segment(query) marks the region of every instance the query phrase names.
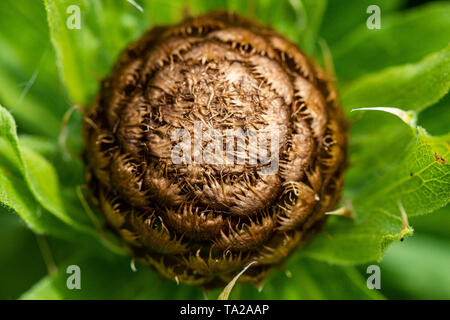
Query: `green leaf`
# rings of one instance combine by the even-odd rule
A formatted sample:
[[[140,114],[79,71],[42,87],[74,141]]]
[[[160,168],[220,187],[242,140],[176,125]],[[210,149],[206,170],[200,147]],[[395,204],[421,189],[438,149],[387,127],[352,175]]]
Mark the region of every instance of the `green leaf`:
[[[145,266],[137,265],[137,272],[132,271],[129,258],[115,257],[90,251],[82,255],[70,258],[63,264],[59,266],[59,272],[53,276],[47,276],[22,295],[21,299],[166,299],[202,299],[203,295],[200,289],[188,286],[178,285],[172,281],[159,279],[157,275]],[[290,259],[286,268],[291,272],[288,278],[285,273],[275,272],[268,279],[260,292],[253,286],[237,284],[231,295],[231,299],[376,299],[384,299],[378,291],[368,289],[364,278],[352,267],[335,266],[309,259],[301,259],[295,257]],[[81,270],[81,290],[69,290],[65,284],[69,275],[65,272],[68,265],[78,265]],[[217,298],[219,290],[214,290],[207,295],[213,299]]]
[[[445,241],[422,235],[416,235],[402,243],[397,243],[388,249],[381,263],[381,269],[382,279],[381,281],[382,291],[387,293],[391,299],[450,299],[450,264],[450,256],[448,252],[449,245],[448,238]]]
[[[13,79],[10,75],[11,73],[4,72],[2,65],[0,65],[0,77],[2,85],[0,87],[0,100],[3,104],[13,106],[11,110],[18,118],[23,126],[24,129],[31,133],[36,133],[48,136],[56,136],[59,132],[59,119],[51,112],[43,107],[30,96],[26,95],[21,99],[23,93],[23,89],[17,86],[18,79]],[[42,119],[46,119],[45,123]]]
[[[7,110],[0,106],[0,138],[5,146],[1,148],[0,155],[7,159],[10,165],[9,170],[17,170],[24,179],[29,190],[40,205],[62,221],[78,230],[85,232],[93,232],[93,230],[87,222],[86,217],[84,223],[80,219],[80,215],[74,212],[67,212],[63,204],[60,194],[58,178],[51,164],[32,150],[20,145],[16,133],[16,126],[14,120]],[[10,207],[14,208],[13,203],[8,202]]]
[[[406,111],[398,108],[386,107],[367,107],[363,108],[359,108],[351,110],[351,112],[358,111],[379,111],[389,113],[394,115],[404,122],[405,123],[412,128],[416,128],[417,118],[417,113],[413,111]]]
[[[406,219],[402,214],[403,209],[408,216],[419,215],[429,213],[446,205],[450,200],[450,178],[450,167],[447,163],[443,164],[436,160],[434,152],[438,152],[445,158],[449,155],[448,137],[430,137],[419,127],[417,136],[408,148],[406,153],[400,161],[384,172],[382,176],[374,182],[369,184],[354,196],[353,203],[356,216],[355,220],[344,220],[339,217],[332,217],[327,224],[325,234],[319,235],[303,252],[308,256],[323,261],[345,264],[354,263],[363,263],[371,261],[378,261],[382,258],[384,251],[389,244],[410,235],[412,231]]]
[[[153,25],[167,24],[179,22],[183,18],[183,13],[187,13],[186,10],[192,10],[191,14],[199,14],[208,9],[208,5],[211,9],[215,9],[218,3],[217,1],[206,1],[202,0],[188,1],[188,2],[181,0],[175,0],[168,2],[164,0],[144,0],[142,4],[146,17],[145,19]]]
[[[58,146],[55,140],[33,135],[22,134],[19,138],[22,145],[30,149],[39,154],[45,158],[50,162],[52,162],[58,152]]]
[[[42,156],[49,162],[51,163],[58,173],[59,183],[59,192],[63,202],[66,211],[72,214],[75,219],[84,223],[89,224],[88,218],[80,198],[78,189],[84,184],[83,173],[83,166],[81,159],[62,153],[57,142],[49,139],[44,139],[40,137],[24,135],[20,137],[21,145],[30,149]],[[80,127],[71,135],[75,135],[80,132]],[[101,219],[100,215],[98,218]]]
[[[294,41],[307,53],[313,55],[315,51],[317,45],[317,41],[318,33],[320,28],[327,4],[327,0],[298,0],[296,1],[290,1],[290,2],[296,11],[297,17],[297,21],[304,18],[304,28],[298,30],[298,36],[299,40]]]
[[[161,281],[156,274],[144,266],[138,265],[137,272],[133,272],[130,266],[130,259],[107,256],[91,252],[91,254],[85,254],[70,258],[63,264],[59,266],[59,270],[57,274],[53,276],[47,276],[44,278],[22,295],[21,299],[31,300],[37,299],[131,299],[129,298],[150,300],[165,299],[202,299],[202,294],[200,289],[181,285],[177,286],[174,282],[166,280]],[[80,267],[81,275],[81,290],[69,290],[67,287],[67,280],[70,275],[66,273],[68,265],[76,265]]]
[[[80,30],[75,29],[69,30],[65,24],[69,16],[66,11],[70,5],[75,5],[82,10],[86,10],[86,5],[84,1],[62,1],[46,0],[45,4],[52,42],[55,48],[58,59],[60,71],[65,84],[73,101],[82,105],[87,105],[96,89],[95,84],[84,63],[83,53],[90,49],[92,50],[94,40]],[[84,50],[79,51],[76,45],[82,41],[82,35],[86,41]]]
[[[379,261],[382,257],[387,246],[391,243],[402,239],[412,233],[409,228],[402,232],[402,222],[398,212],[392,214],[383,210],[382,208],[355,208],[356,219],[354,221],[346,220],[344,221],[342,217],[331,217],[328,222],[324,234],[320,234],[313,242],[304,249],[303,254],[314,259],[321,261],[345,265]]]
[[[450,154],[450,136],[438,137],[431,137],[427,136],[423,129],[419,128],[419,132],[416,140],[411,148],[407,152],[405,158],[383,177],[364,190],[355,198],[355,202],[361,202],[366,206],[375,207],[382,203],[383,209],[389,212],[396,212],[398,208],[398,202],[400,201],[407,212],[408,216],[423,215],[434,211],[446,205],[450,200],[450,165],[437,159],[437,155],[441,157],[445,160]]]
[[[59,238],[77,241],[77,243],[88,243],[92,244],[93,238],[86,234],[82,234],[72,227],[62,221],[40,205],[31,192],[20,171],[18,168],[14,168],[4,151],[9,148],[4,139],[0,138],[0,172],[0,213],[5,214],[9,212],[17,213],[19,216],[34,233],[52,235]]]
[[[45,210],[40,206],[29,191],[27,185],[23,182],[21,178],[8,171],[3,167],[0,166],[0,206],[14,211],[25,221],[29,228],[38,233],[42,233],[60,235],[68,230],[63,223]]]
[[[418,124],[426,129],[430,134],[435,135],[442,135],[450,133],[450,125],[449,127],[450,119],[450,112],[447,111],[450,110],[450,94],[447,93],[439,102],[432,106],[426,109],[419,113]]]
[[[2,271],[0,274],[0,299],[15,299],[33,284],[44,276],[47,271],[39,250],[35,235],[28,229],[18,216],[9,212],[4,212],[4,209],[0,208],[0,224],[1,228],[0,237],[0,268]]]
[[[420,111],[440,100],[448,92],[450,84],[450,45],[444,49],[436,53],[429,55],[418,63],[389,68],[377,73],[368,75],[356,80],[343,91],[342,98],[343,105],[347,108],[370,107],[394,107],[406,110],[411,110]]]
[[[156,1],[146,1],[143,6],[144,12],[140,11],[127,1],[63,0],[58,1],[52,0],[45,0],[45,4],[52,43],[56,51],[60,72],[72,101],[83,106],[89,106],[98,88],[98,81],[107,74],[120,51],[131,41],[136,38],[149,27],[152,17],[156,23],[167,22],[167,11],[174,9],[174,3],[166,4]],[[77,6],[80,10],[81,25],[79,29],[69,29],[66,22],[74,13],[67,10],[71,6]],[[180,15],[183,6],[179,5],[176,11]]]
[[[22,132],[30,133],[54,137],[58,135],[60,127],[60,119],[68,106],[64,92],[60,90],[61,86],[58,76],[47,28],[43,1],[23,1],[5,0],[0,2],[0,28],[2,32],[0,36],[0,80],[2,84],[0,88],[0,104],[6,105],[15,116]]]
[[[328,5],[324,17],[322,26],[320,33],[330,45],[340,40],[350,33],[359,26],[366,25],[366,22],[369,16],[366,12],[367,7],[371,5],[377,5],[381,8],[382,20],[388,14],[402,6],[406,0],[344,0],[328,0]]]
[[[345,182],[344,197],[352,198],[364,188],[371,184],[382,176],[389,170],[396,166],[397,163],[402,160],[408,147],[414,138],[414,132],[399,119],[387,113],[367,111],[355,113],[357,118],[350,128],[350,162],[345,177]]]
[[[402,4],[403,0],[381,1],[373,0],[329,0],[322,20],[325,1],[303,0],[219,1],[191,0],[187,6],[184,1],[136,0],[144,9],[143,14],[127,1],[63,0],[45,0],[50,32],[64,81],[71,99],[78,104],[89,105],[97,89],[97,81],[107,73],[120,50],[149,26],[156,23],[172,23],[178,21],[188,8],[192,14],[228,7],[272,25],[308,52],[313,53],[319,28],[336,56],[336,66],[340,80],[348,80],[388,66],[410,63],[367,75],[344,87],[343,101],[347,109],[359,107],[392,107],[419,113],[419,123],[436,135],[448,133],[446,98],[439,100],[447,93],[450,82],[448,48],[415,63],[425,55],[442,48],[441,40],[448,37],[448,7],[435,5],[413,11],[403,17],[389,14]],[[360,118],[351,128],[351,166],[346,176],[345,197],[352,199],[356,215],[355,222],[332,216],[325,231],[307,248],[287,263],[291,278],[280,272],[271,275],[260,294],[254,287],[237,285],[231,294],[231,298],[328,299],[378,299],[383,297],[376,291],[368,290],[363,277],[352,267],[328,264],[317,260],[346,264],[379,260],[390,243],[412,233],[400,211],[405,210],[412,225],[445,237],[447,222],[441,215],[414,216],[431,212],[449,202],[448,137],[428,137],[423,131],[415,132],[390,115],[370,111],[353,114]],[[68,105],[52,69],[53,55],[47,53],[37,67],[36,62],[44,50],[48,32],[41,24],[42,2],[36,1],[21,2],[5,0],[0,3],[0,28],[5,31],[0,37],[0,72],[0,101],[12,109],[22,131],[52,138],[47,140],[34,136],[22,137],[19,143],[12,118],[0,108],[0,211],[15,210],[34,231],[52,234],[77,233],[73,227],[81,230],[90,225],[74,189],[82,179],[82,165],[79,158],[63,157],[55,138],[59,133],[61,117]],[[118,257],[76,245],[85,254],[70,257],[55,276],[47,276],[22,296],[29,299],[120,299],[127,298],[150,299],[199,299],[203,296],[198,289],[179,286],[169,281],[160,282],[156,274],[139,265],[135,274],[131,271],[129,258]],[[428,269],[449,263],[443,258],[446,242],[427,241],[424,246],[416,246],[407,253],[383,260],[382,287],[389,295],[396,286],[401,297],[448,297],[447,273]],[[382,30],[365,30],[366,9],[372,3],[382,7]],[[82,272],[82,290],[67,290],[65,268],[71,264],[80,265]],[[81,7],[82,26],[80,30],[67,30],[67,7],[73,4]],[[79,124],[73,123],[69,129],[67,147],[71,151],[80,149]],[[404,267],[421,263],[417,273],[410,270],[400,275]],[[408,283],[424,274],[428,276],[422,281]],[[435,253],[425,252],[427,247],[437,248]],[[432,218],[428,224],[418,222],[422,219]],[[434,262],[418,261],[419,256]],[[37,82],[31,81],[37,69]],[[440,284],[435,281],[439,278],[446,278]],[[410,245],[408,240],[397,246]],[[31,90],[25,90],[31,82]]]
[[[347,182],[344,194],[352,200],[356,216],[356,221],[346,221],[335,217],[331,218],[326,229],[326,234],[320,236],[305,250],[305,254],[320,260],[338,263],[362,263],[381,259],[385,248],[394,241],[399,240],[412,233],[411,229],[401,214],[402,209],[410,216],[429,213],[445,205],[449,200],[448,165],[443,165],[436,161],[434,152],[446,157],[448,153],[447,138],[429,138],[421,128],[416,137],[409,128],[391,115],[368,111],[351,127],[351,165],[347,175]],[[436,102],[448,91],[449,81],[449,61],[448,48],[426,58],[417,64],[393,68],[365,78],[357,82],[344,93],[345,106],[398,107],[405,110],[420,110]],[[428,86],[431,82],[435,87]]]
[[[426,234],[437,238],[448,239],[450,238],[450,206],[448,203],[445,207],[438,210],[429,215],[411,217],[410,221],[416,231],[421,234]]]
[[[285,267],[286,272],[275,271],[269,277],[262,286],[259,293],[257,288],[247,285],[238,285],[231,295],[231,299],[271,299],[290,300],[297,299],[308,300],[331,299],[383,299],[383,296],[377,290],[368,290],[365,280],[354,267],[339,266],[321,262],[305,258],[299,259],[299,256],[295,256],[290,259]]]
[[[447,46],[450,41],[450,3],[433,3],[393,15],[385,17],[385,13],[381,11],[381,29],[370,30],[364,24],[330,48],[332,52],[337,75],[341,84],[366,74],[392,66],[416,62],[431,53],[441,50]]]
[[[249,263],[246,267],[242,268],[244,269],[238,273],[225,287],[218,297],[217,301],[218,300],[228,300],[229,298],[229,296],[237,281],[245,272],[252,264],[256,263],[256,261]]]

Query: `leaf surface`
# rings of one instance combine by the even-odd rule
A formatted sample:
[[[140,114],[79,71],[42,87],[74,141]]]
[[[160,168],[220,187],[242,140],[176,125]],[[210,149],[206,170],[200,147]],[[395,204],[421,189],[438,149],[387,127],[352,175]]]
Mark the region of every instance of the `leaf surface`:
[[[428,56],[417,63],[393,67],[376,73],[361,77],[344,89],[342,96],[342,102],[345,107],[351,109],[362,107],[394,107],[406,110],[420,111],[440,100],[448,92],[450,84],[450,45],[444,49]]]
[[[34,198],[41,207],[65,223],[83,232],[94,232],[91,227],[73,216],[65,208],[61,197],[58,179],[57,175],[53,167],[49,162],[27,147],[20,146],[16,131],[16,126],[13,118],[7,110],[0,106],[0,139],[3,146],[0,150],[0,155],[8,165],[5,169],[10,172],[16,174],[17,179],[23,179],[20,183],[22,193],[27,194],[22,190],[25,185]],[[14,208],[14,201],[9,200],[6,195],[4,200],[10,208]],[[4,190],[5,196],[9,190],[12,194],[15,188],[11,187]],[[37,211],[27,215],[29,222],[32,216],[37,216]],[[34,202],[27,199],[26,203],[32,204]],[[21,210],[19,211],[26,212],[31,210]],[[20,193],[15,194],[20,197]],[[79,217],[75,212],[75,216]]]
[[[437,2],[392,15],[381,12],[381,29],[369,29],[363,25],[351,32],[331,48],[337,75],[341,84],[348,81],[384,68],[418,61],[428,54],[441,50],[447,46],[450,41],[450,3]]]

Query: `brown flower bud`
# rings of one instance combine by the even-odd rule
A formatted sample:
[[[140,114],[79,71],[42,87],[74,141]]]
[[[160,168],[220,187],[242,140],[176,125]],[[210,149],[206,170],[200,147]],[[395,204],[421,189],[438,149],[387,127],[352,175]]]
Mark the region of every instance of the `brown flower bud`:
[[[328,76],[290,42],[273,30],[228,12],[215,12],[200,17],[188,19],[176,26],[155,27],[125,49],[110,75],[103,81],[97,101],[85,119],[84,133],[86,146],[84,157],[91,198],[110,226],[132,250],[134,257],[167,277],[183,283],[208,287],[220,285],[227,282],[250,262],[257,262],[241,277],[241,281],[260,282],[274,266],[280,265],[294,250],[307,242],[324,224],[327,212],[335,206],[342,188],[346,153],[347,126],[337,100],[336,91]],[[178,131],[185,139],[184,150],[174,136]],[[227,129],[240,133],[228,140]],[[260,133],[265,133],[270,136],[261,138]],[[174,162],[174,154],[181,157]]]

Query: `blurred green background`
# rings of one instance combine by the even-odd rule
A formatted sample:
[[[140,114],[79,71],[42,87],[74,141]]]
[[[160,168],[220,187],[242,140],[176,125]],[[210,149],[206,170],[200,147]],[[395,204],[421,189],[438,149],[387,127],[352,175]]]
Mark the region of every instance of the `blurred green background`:
[[[214,9],[227,8],[270,24],[300,46],[326,68],[334,67],[339,88],[343,91],[362,76],[388,67],[416,62],[429,54],[443,49],[450,41],[450,5],[440,1],[374,0],[282,1],[268,0],[188,1],[136,0],[142,12],[125,0],[59,1],[67,5],[79,2],[83,13],[81,32],[68,34],[69,43],[51,39],[44,2],[36,0],[1,0],[0,8],[0,104],[10,110],[18,125],[18,131],[24,144],[43,155],[57,167],[62,192],[74,192],[65,185],[83,184],[81,163],[69,157],[80,153],[81,145],[79,132],[81,116],[76,112],[70,117],[66,127],[62,126],[62,119],[74,104],[84,108],[92,101],[101,78],[106,75],[120,50],[153,24],[178,22],[187,12],[194,15]],[[202,293],[197,288],[177,287],[174,283],[160,280],[155,274],[138,265],[138,272],[126,277],[121,276],[126,272],[130,274],[129,258],[107,253],[101,245],[77,244],[50,236],[36,235],[11,210],[0,207],[0,299],[33,298],[203,298]],[[283,271],[275,272],[261,294],[250,286],[238,286],[233,293],[232,298],[331,299],[366,299],[377,298],[402,299],[450,299],[450,209],[448,205],[432,214],[414,217],[409,220],[415,231],[413,236],[390,246],[380,264],[382,278],[379,292],[367,291],[365,285],[367,263],[357,267],[335,266],[298,255],[289,260],[286,269],[295,275],[295,284],[283,285],[291,282]],[[450,125],[450,99],[448,93],[443,99],[420,112],[418,123],[435,135],[448,134]],[[64,268],[69,264],[80,264],[83,271],[83,283],[97,283],[96,287],[73,296],[63,288]],[[374,33],[366,28],[366,7],[377,3],[382,9],[382,29]],[[357,179],[362,174],[356,169],[348,174],[351,185],[345,192],[350,196],[365,182]],[[371,123],[376,127],[378,121],[394,122],[388,115],[366,115],[362,126]],[[70,63],[58,59],[54,43],[70,55],[65,57]],[[80,210],[80,203],[66,204],[74,210]],[[394,149],[399,141],[385,140]],[[61,145],[61,130],[65,139]],[[394,156],[384,161],[396,161]]]

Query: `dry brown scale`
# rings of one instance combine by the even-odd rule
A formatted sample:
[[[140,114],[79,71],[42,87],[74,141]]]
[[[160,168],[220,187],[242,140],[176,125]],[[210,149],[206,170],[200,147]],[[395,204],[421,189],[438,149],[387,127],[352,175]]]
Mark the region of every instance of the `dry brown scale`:
[[[208,287],[221,286],[229,281],[250,262],[257,261],[239,280],[259,284],[272,268],[279,265],[297,248],[304,245],[324,224],[327,212],[334,208],[340,196],[346,159],[347,125],[338,101],[334,85],[327,74],[320,69],[293,44],[272,29],[228,12],[214,12],[197,18],[190,18],[176,26],[155,27],[125,49],[110,75],[102,83],[100,92],[94,106],[86,116],[84,128],[86,176],[92,201],[103,214],[109,225],[131,249],[135,258],[155,269],[168,278],[187,284]],[[171,151],[176,142],[171,140],[173,130],[183,128],[193,135],[194,124],[200,120],[205,128],[221,130],[234,128],[279,131],[279,171],[266,175],[261,174],[262,164],[210,164],[204,163],[174,164],[171,160]]]

